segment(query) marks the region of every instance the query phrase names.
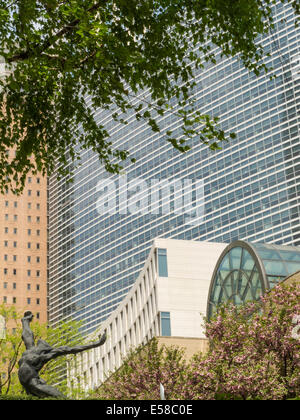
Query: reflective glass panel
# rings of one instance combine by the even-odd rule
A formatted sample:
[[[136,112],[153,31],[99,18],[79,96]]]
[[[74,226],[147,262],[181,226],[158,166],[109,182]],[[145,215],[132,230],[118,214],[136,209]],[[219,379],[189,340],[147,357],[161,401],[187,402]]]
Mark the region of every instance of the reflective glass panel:
[[[246,249],[243,249],[243,255],[241,269],[243,270],[251,273],[255,264],[255,262],[251,255],[250,254]]]
[[[231,254],[232,268],[235,269],[239,269],[241,265],[242,248],[240,247],[235,247],[237,248],[233,248],[230,253]]]
[[[258,255],[259,253],[260,258],[264,260],[264,259],[279,260],[281,259],[279,254],[274,250],[270,249],[257,249]]]
[[[162,336],[171,336],[171,325],[170,316],[170,312],[161,312],[161,332]]]
[[[284,263],[280,261],[275,261],[265,260],[263,261],[267,276],[268,275],[272,275],[285,276],[288,274],[286,269]]]
[[[275,276],[268,276],[268,281],[270,285],[270,287],[271,289],[282,280],[283,280],[283,277]]]
[[[286,251],[280,250],[279,253],[283,260],[288,261],[298,261],[300,264],[300,249],[299,252]],[[298,267],[300,266],[298,263]]]
[[[218,300],[222,287],[222,282],[223,282],[220,277],[219,273],[218,272],[214,286],[212,294],[212,298],[214,302],[218,302]]]
[[[209,308],[209,317],[217,308],[217,306],[223,303],[230,302],[236,305],[240,305],[245,302],[257,300],[261,296],[263,288],[262,281],[254,259],[246,249],[241,247],[237,247],[231,249],[224,257],[221,263],[215,279],[214,285],[212,289],[212,294],[209,298],[211,304]],[[281,268],[283,263],[280,261],[269,260],[270,268],[275,270]]]
[[[158,266],[159,276],[162,277],[168,277],[168,273],[167,254],[167,250],[165,249],[158,249]]]
[[[287,269],[287,274],[290,275],[300,270],[300,262],[296,263],[297,262],[293,263],[289,261],[285,263],[285,265]]]

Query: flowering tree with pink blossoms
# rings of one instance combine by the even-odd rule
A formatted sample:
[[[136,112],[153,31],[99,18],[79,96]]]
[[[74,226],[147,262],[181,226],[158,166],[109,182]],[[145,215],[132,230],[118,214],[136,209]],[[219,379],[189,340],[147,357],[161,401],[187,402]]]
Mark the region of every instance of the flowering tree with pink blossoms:
[[[205,354],[197,354],[188,363],[184,359],[184,354],[178,347],[159,347],[157,340],[153,339],[147,346],[139,348],[130,355],[118,371],[111,375],[96,393],[100,398],[111,399],[159,399],[159,383],[164,384],[167,399],[263,399],[280,400],[300,396],[300,338],[299,329],[294,323],[300,314],[300,285],[285,286],[281,283],[257,302],[249,303],[239,307],[228,305],[220,307],[213,319],[206,323],[206,334],[210,344],[210,350]]]
[[[160,399],[160,383],[163,384],[167,392],[167,398],[174,399],[180,398],[183,385],[187,370],[187,364],[184,358],[184,351],[175,346],[171,346],[159,345],[158,340],[154,338],[145,346],[140,346],[135,350],[133,350],[117,371],[111,375],[107,381],[97,390],[96,396],[102,399],[131,400],[155,400]]]
[[[196,355],[191,363],[183,397],[191,399],[210,399],[221,398],[244,399],[280,399],[293,398],[300,395],[300,336],[293,334],[295,327],[293,323],[296,314],[300,314],[300,285],[285,286],[280,284],[264,296],[258,302],[246,304],[240,307],[229,305],[221,307],[211,322],[206,322],[206,333],[210,343],[210,350],[206,356]]]

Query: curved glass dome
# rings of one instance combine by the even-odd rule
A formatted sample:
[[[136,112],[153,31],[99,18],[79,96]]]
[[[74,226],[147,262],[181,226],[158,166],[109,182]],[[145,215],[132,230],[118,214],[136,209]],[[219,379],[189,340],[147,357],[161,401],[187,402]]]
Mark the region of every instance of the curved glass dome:
[[[279,282],[288,276],[300,270],[300,247],[249,243],[242,241],[235,241],[226,248],[221,255],[214,271],[210,287],[208,299],[207,316],[209,320],[219,305],[223,303],[230,302],[239,305],[245,302],[256,300],[268,290],[272,288]]]

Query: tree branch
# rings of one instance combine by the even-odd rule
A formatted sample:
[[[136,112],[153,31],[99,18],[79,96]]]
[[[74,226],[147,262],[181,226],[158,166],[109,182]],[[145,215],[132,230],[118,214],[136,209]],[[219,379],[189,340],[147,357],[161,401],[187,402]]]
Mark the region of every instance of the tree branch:
[[[50,47],[55,44],[56,41],[61,38],[68,33],[72,32],[76,26],[80,23],[80,19],[76,19],[65,26],[53,36],[48,38],[41,46],[35,45],[34,48],[28,49],[17,54],[7,59],[8,63],[25,60],[43,53]],[[103,5],[109,1],[107,0],[103,0],[97,2],[86,11],[86,13],[91,13],[95,12]]]
[[[11,375],[14,368],[16,364],[20,348],[22,344],[22,341],[20,340],[15,351],[13,356],[9,363],[6,381],[1,385],[3,386],[7,386],[5,394],[8,394],[10,388],[11,382]]]
[[[95,56],[97,51],[95,51],[80,61],[80,66]]]

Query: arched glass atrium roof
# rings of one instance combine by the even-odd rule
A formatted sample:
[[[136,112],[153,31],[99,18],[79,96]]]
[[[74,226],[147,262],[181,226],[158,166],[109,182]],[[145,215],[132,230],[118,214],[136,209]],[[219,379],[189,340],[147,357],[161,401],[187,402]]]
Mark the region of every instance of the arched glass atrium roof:
[[[210,287],[208,299],[207,315],[208,320],[216,310],[217,306],[226,302],[233,302],[236,306],[245,302],[256,300],[268,290],[273,288],[276,284],[288,276],[300,270],[300,247],[250,243],[242,241],[236,241],[225,248],[218,261],[214,271]]]

